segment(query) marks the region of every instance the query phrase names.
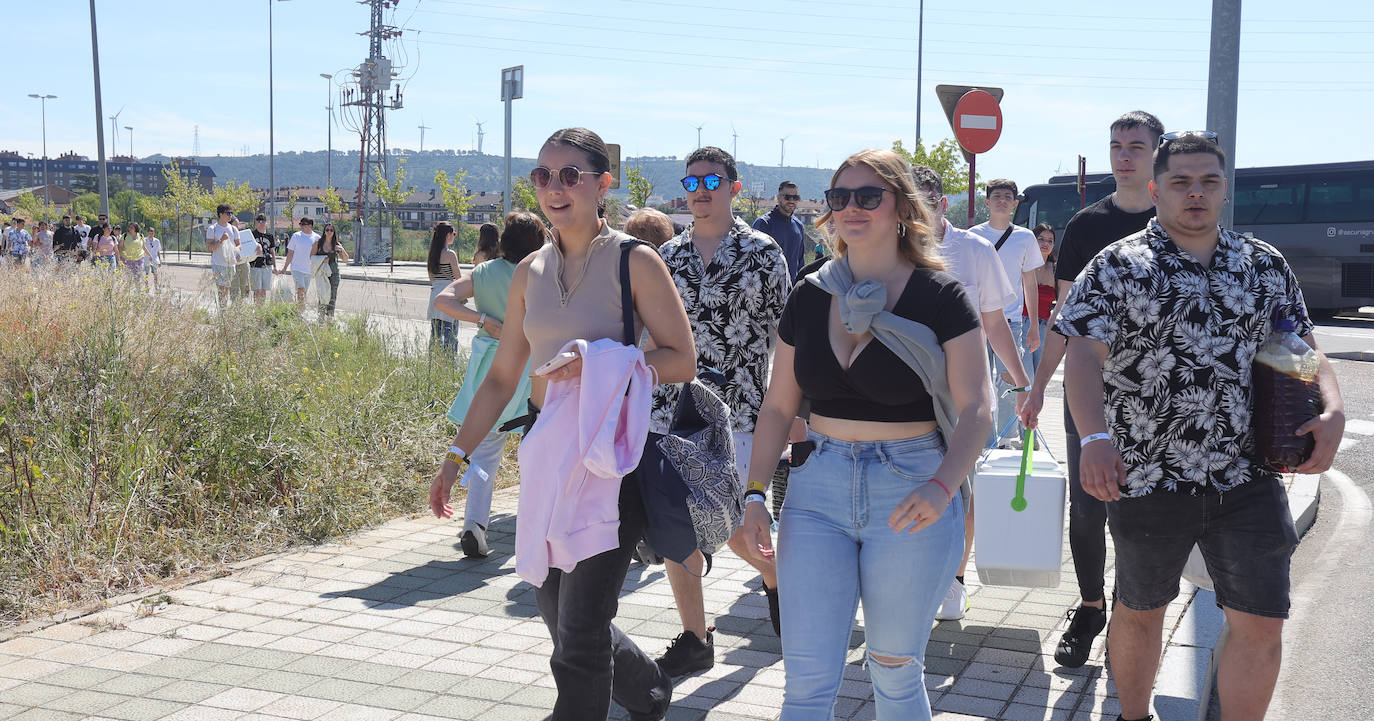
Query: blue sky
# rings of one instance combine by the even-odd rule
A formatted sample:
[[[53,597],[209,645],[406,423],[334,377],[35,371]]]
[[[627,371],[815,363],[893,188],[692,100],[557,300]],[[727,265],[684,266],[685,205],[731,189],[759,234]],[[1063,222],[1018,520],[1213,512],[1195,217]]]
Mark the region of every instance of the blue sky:
[[[499,154],[503,145],[499,69],[522,63],[526,71],[525,97],[515,102],[513,144],[516,155],[532,156],[550,131],[570,124],[591,127],[632,155],[684,155],[694,149],[700,124],[704,143],[731,148],[733,123],[741,161],[775,165],[785,135],[787,164],[832,167],[853,151],[915,136],[917,1],[905,0],[842,3],[831,0],[591,0],[555,2],[544,0],[402,0],[388,20],[406,30],[387,52],[403,64],[405,108],[388,114],[390,146],[417,149],[423,121],[426,148],[470,149],[476,144],[474,117],[485,122],[485,152]],[[1121,112],[1142,107],[1159,115],[1170,129],[1200,129],[1205,122],[1210,3],[1202,0],[1140,2],[980,0],[927,0],[921,131],[928,141],[951,136],[933,89],[938,82],[1003,86],[1005,130],[997,147],[978,159],[981,176],[1010,176],[1025,185],[1073,168],[1077,154],[1087,155],[1089,170],[1106,170],[1106,126]],[[97,0],[105,116],[119,112],[119,153],[128,153],[128,124],[137,154],[190,154],[196,124],[203,156],[267,152],[267,0]],[[1374,4],[1349,0],[1246,0],[1243,21],[1238,158],[1240,166],[1374,159],[1374,136],[1366,128],[1374,92]],[[87,0],[7,3],[9,79],[0,95],[0,148],[40,154],[39,106],[27,93],[48,93],[48,151],[96,155]],[[348,0],[292,0],[275,4],[276,150],[323,150],[328,85],[319,72],[344,73],[366,56],[367,8]],[[358,135],[336,126],[334,147],[357,149]],[[111,122],[101,122],[108,144]]]

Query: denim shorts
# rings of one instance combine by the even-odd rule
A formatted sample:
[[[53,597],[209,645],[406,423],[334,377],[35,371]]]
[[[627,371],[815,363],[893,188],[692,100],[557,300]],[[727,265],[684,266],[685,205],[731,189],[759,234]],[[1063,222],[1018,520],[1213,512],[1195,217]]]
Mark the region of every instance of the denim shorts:
[[[1290,560],[1299,540],[1288,506],[1286,492],[1279,478],[1262,476],[1223,493],[1156,490],[1149,495],[1106,503],[1107,515],[1116,553],[1117,601],[1134,610],[1147,611],[1164,607],[1178,595],[1181,574],[1194,543],[1199,546],[1213,581],[1218,606],[1263,617],[1287,618],[1290,606]]]
[[[291,273],[296,289],[301,290],[308,290],[311,281],[312,274],[308,272],[294,271],[294,269]]]
[[[261,267],[250,267],[250,273],[251,289],[255,291],[270,291],[272,288],[274,273],[274,268],[265,265]]]

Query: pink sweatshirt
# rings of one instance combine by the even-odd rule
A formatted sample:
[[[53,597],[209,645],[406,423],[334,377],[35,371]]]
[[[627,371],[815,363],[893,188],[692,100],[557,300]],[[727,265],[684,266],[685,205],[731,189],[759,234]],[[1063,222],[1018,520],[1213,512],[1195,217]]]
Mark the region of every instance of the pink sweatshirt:
[[[516,536],[516,570],[520,577],[537,587],[543,584],[550,567],[570,572],[578,562],[619,546],[619,499],[621,478],[638,466],[648,432],[653,374],[641,350],[607,338],[591,342],[579,339],[569,342],[559,352],[576,351],[583,359],[580,378],[549,382],[541,414],[520,446],[518,455],[521,477]]]

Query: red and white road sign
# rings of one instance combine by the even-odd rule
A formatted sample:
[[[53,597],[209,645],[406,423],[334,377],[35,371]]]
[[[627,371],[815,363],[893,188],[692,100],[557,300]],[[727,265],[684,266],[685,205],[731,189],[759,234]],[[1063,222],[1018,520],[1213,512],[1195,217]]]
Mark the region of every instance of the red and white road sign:
[[[984,153],[994,147],[1002,131],[1002,115],[997,98],[985,91],[975,89],[964,94],[959,100],[954,109],[952,123],[956,138],[963,149],[969,153],[978,154]]]

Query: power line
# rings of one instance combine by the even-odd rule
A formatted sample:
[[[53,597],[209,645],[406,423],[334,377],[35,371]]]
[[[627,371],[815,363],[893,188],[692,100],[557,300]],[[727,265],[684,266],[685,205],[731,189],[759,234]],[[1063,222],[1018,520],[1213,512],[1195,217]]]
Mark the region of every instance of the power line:
[[[1193,87],[1159,86],[1156,77],[1096,75],[1060,75],[1037,73],[1017,73],[1006,71],[988,71],[979,74],[993,76],[1025,76],[1038,79],[1063,80],[1067,82],[1039,82],[1026,84],[1030,86],[1065,87],[1110,87],[1124,89],[1197,91],[1205,87],[1205,78],[1191,79],[1175,77],[1174,82],[1197,83]],[[477,43],[446,43],[430,40],[428,44],[474,49],[481,49],[606,61],[616,63],[631,62],[681,68],[683,63],[643,58],[630,58],[532,49],[525,40],[518,40],[519,46],[488,45]],[[1278,83],[1310,86],[1320,83],[1328,83],[1325,87],[1281,88],[1258,86],[1243,86],[1248,91],[1281,90],[1285,92],[1328,91],[1344,87],[1361,86],[1374,86],[1374,81],[1262,80],[1255,83]],[[806,74],[858,79],[914,81],[914,75],[895,75],[836,73],[808,70]],[[740,70],[740,66],[694,62],[692,68]],[[749,71],[797,75],[794,68],[777,68],[753,67]],[[610,48],[617,51],[662,54],[656,51],[621,48]],[[931,68],[933,72],[968,72],[964,69]],[[786,60],[760,62],[777,62],[794,66],[803,62]],[[1109,83],[1083,83],[1083,79],[1112,81]],[[1145,85],[1122,85],[1123,82],[1148,83]],[[742,58],[753,61],[758,59]]]

